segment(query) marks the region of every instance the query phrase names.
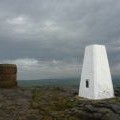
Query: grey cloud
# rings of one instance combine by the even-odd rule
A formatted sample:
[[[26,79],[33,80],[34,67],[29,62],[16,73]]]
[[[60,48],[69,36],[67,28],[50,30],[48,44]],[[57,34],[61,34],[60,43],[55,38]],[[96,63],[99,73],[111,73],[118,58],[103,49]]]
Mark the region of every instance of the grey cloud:
[[[45,61],[44,66],[50,66],[47,64],[45,64],[47,62],[55,60],[61,61],[64,63],[73,65],[73,61],[74,62],[81,65],[83,60],[85,46],[91,44],[106,44],[109,59],[112,70],[117,71],[119,70],[118,64],[120,64],[120,57],[119,53],[120,51],[119,47],[120,43],[119,41],[120,37],[120,7],[120,1],[118,0],[114,1],[114,0],[83,0],[50,0],[25,0],[27,1],[21,0],[3,0],[5,1],[0,0],[0,52],[1,58],[0,56],[0,61],[11,60],[15,61],[16,59],[33,58],[39,61]],[[50,74],[50,77],[65,76],[64,73],[59,73],[58,71],[57,76]],[[28,74],[26,79],[30,78]],[[70,68],[66,64],[65,68],[66,67]],[[52,71],[53,66],[51,66]],[[22,76],[22,72],[20,76]]]
[[[80,69],[79,67],[81,67],[80,64],[76,64],[75,62],[71,63],[67,63],[67,62],[52,60],[54,61],[45,61],[37,60],[33,58],[22,58],[24,59],[8,60],[0,61],[2,63],[6,62],[9,63],[17,64],[19,72],[18,73],[18,77],[19,81],[21,79],[28,79],[28,78],[32,80],[36,79],[45,78],[55,78],[62,77],[60,78],[69,77],[74,77],[79,76],[78,73],[78,69],[81,70]],[[76,67],[79,68],[77,69],[76,68]]]

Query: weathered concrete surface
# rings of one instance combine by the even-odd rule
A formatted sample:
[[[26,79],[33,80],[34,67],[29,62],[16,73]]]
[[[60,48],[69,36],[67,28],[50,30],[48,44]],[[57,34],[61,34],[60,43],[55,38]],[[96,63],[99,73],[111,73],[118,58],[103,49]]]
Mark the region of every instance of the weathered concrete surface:
[[[79,91],[79,96],[86,98],[93,99],[101,99],[110,98],[114,97],[114,93],[112,81],[109,65],[107,55],[106,50],[104,45],[91,45],[86,47],[85,52],[84,58],[82,71],[81,76],[80,86]],[[87,88],[86,84],[89,84]],[[88,81],[88,83],[85,82]]]

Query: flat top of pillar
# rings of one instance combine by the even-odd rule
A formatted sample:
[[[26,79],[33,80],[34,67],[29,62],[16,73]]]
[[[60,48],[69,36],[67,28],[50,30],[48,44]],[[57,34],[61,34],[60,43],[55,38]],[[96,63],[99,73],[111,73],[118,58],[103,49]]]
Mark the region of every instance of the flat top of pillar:
[[[105,47],[105,45],[95,44],[86,46],[87,47]]]

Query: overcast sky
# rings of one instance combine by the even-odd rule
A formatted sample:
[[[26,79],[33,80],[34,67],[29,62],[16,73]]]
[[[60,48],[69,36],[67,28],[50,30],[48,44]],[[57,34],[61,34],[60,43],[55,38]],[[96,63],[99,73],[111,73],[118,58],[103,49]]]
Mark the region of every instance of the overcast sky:
[[[106,45],[112,74],[112,76],[119,76],[120,72],[120,0],[0,0],[0,63],[14,63],[18,65],[18,79],[32,79],[53,78],[76,77],[80,75],[83,59],[85,46],[91,44],[102,44]]]

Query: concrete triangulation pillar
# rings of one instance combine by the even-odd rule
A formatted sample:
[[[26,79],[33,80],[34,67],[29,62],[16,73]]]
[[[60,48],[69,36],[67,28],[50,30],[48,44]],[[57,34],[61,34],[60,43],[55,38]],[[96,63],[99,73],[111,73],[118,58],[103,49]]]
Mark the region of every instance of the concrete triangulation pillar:
[[[104,45],[90,45],[85,48],[85,51],[83,65],[82,69],[80,85],[79,92],[79,96],[82,97],[90,99],[103,99],[110,98],[114,97],[114,93],[112,80],[110,70],[107,56],[106,49]]]

